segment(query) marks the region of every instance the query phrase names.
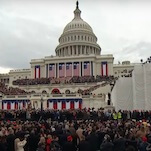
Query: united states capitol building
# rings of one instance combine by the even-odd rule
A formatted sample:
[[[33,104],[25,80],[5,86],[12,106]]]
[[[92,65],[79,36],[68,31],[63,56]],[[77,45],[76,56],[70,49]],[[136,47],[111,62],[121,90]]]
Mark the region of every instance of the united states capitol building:
[[[107,105],[108,94],[110,94],[118,77],[131,77],[134,68],[134,64],[131,64],[130,61],[124,61],[120,64],[114,64],[114,57],[112,54],[104,55],[101,54],[102,50],[100,45],[97,42],[97,37],[93,31],[90,25],[82,19],[81,15],[81,11],[77,2],[75,11],[74,12],[74,17],[71,22],[66,25],[63,32],[59,38],[59,44],[54,51],[55,51],[56,55],[54,56],[47,56],[41,59],[32,59],[30,63],[30,69],[22,69],[12,70],[7,74],[0,74],[0,78],[1,86],[3,82],[5,88],[0,91],[1,99],[0,97],[1,103],[0,108],[7,109],[20,109],[27,107],[26,103],[30,101],[32,106],[36,108],[40,108],[42,102],[44,108],[54,109],[61,109],[93,107],[98,108],[103,107]]]

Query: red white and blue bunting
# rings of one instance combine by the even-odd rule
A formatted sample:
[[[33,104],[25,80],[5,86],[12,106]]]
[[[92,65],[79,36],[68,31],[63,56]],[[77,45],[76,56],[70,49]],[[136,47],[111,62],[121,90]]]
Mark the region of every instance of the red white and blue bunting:
[[[2,109],[5,110],[18,110],[27,109],[28,107],[28,105],[30,101],[28,100],[2,100]]]
[[[66,109],[82,109],[82,99],[49,99],[47,102],[47,108],[50,109],[55,109],[59,110]]]

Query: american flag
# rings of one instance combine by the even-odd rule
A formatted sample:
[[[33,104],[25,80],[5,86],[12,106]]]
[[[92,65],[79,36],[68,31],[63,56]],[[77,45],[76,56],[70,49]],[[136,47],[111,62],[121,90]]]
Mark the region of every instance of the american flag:
[[[79,76],[79,62],[75,62],[73,65],[73,71],[74,69],[73,75],[75,76]]]
[[[55,64],[50,64],[49,67],[49,77],[52,77],[50,78],[55,77]]]
[[[35,66],[35,79],[38,78],[40,78],[40,66],[38,65],[39,66]]]
[[[84,62],[84,76],[90,76],[90,62]]]
[[[66,63],[66,77],[72,77],[72,63]]]
[[[63,63],[59,63],[59,77],[64,77],[65,75],[65,64]]]
[[[101,72],[102,76],[108,76],[108,66],[107,62],[102,62],[102,67],[101,65],[102,69],[101,71],[102,73]]]

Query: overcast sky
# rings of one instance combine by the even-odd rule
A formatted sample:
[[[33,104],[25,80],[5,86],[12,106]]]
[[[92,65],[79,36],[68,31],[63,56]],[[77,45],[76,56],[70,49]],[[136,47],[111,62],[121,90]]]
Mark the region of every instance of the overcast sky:
[[[42,58],[46,56],[55,55],[55,49],[58,44],[58,39],[62,33],[65,26],[68,23],[73,19],[73,11],[75,10],[75,6],[76,0],[0,0],[0,73],[8,72],[11,69],[26,68],[30,68],[30,59]],[[145,61],[147,57],[151,56],[151,4],[150,0],[79,0],[79,6],[82,12],[82,18],[92,27],[94,32],[98,39],[98,43],[102,49],[102,54],[113,54],[115,59],[115,64],[119,61],[129,60],[132,62],[139,62],[142,57]]]

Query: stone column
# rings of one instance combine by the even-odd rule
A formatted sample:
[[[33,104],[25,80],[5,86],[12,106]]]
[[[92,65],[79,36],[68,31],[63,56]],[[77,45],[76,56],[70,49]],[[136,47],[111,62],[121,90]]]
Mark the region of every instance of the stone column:
[[[60,49],[60,55],[59,56],[63,55],[62,54],[62,49]]]
[[[84,55],[82,53],[82,46],[80,46],[80,54]]]
[[[55,66],[55,76],[57,79],[56,74],[56,69],[57,71],[56,67],[56,63],[54,64]]]
[[[58,65],[56,69],[57,71],[57,78],[59,78],[59,62]]]
[[[92,68],[91,61],[89,61],[90,65],[90,76],[92,76],[92,70],[91,72]]]
[[[48,73],[47,74],[48,79],[49,77],[49,64],[46,65],[48,65],[47,68]]]
[[[72,78],[74,74],[74,72],[73,74],[74,68],[74,62],[72,62]]]
[[[84,77],[84,60],[82,63],[82,74]]]
[[[63,55],[61,56],[65,56],[65,50],[66,49],[62,48],[63,49],[62,53],[63,51]]]
[[[81,66],[82,62],[80,62],[80,76],[82,76],[81,70]]]
[[[84,54],[86,54],[86,50],[87,48],[86,47],[88,46],[85,46],[84,49]]]
[[[91,50],[89,45],[88,48],[88,54],[91,54]]]
[[[72,55],[76,55],[74,53],[74,46],[72,46]]]
[[[72,55],[71,54],[70,50],[70,46],[68,46],[68,56]]]
[[[76,55],[80,54],[78,52],[78,44],[76,47]]]
[[[64,72],[65,75],[64,75],[66,78],[66,63],[64,64],[65,68],[64,66],[65,70],[65,74]]]

